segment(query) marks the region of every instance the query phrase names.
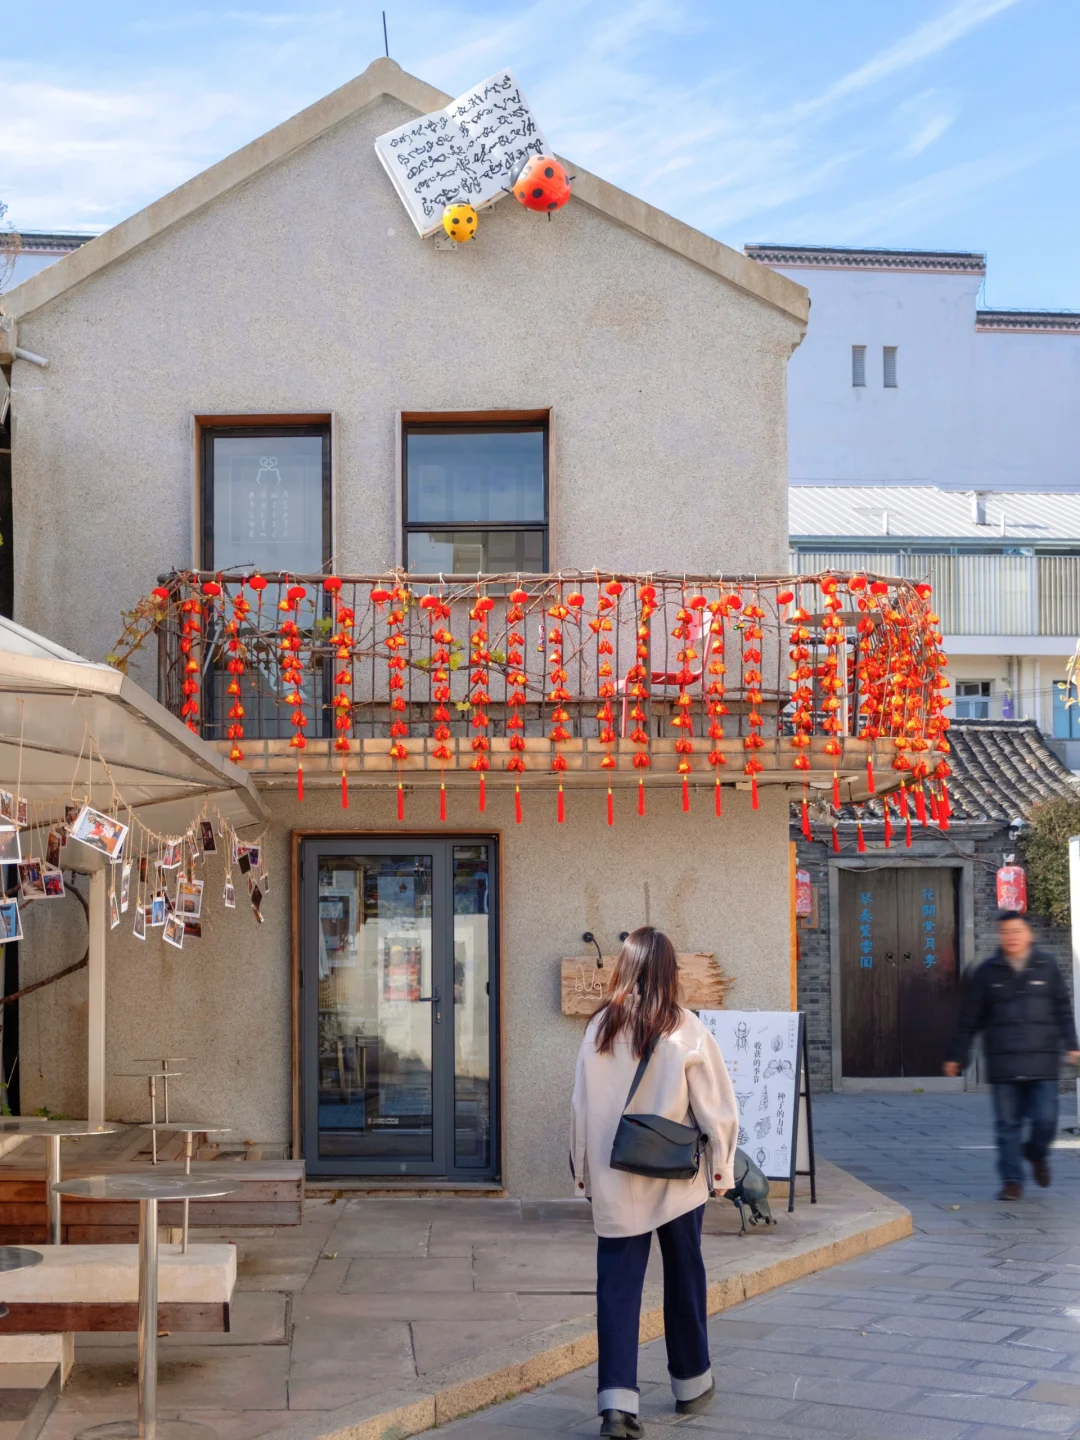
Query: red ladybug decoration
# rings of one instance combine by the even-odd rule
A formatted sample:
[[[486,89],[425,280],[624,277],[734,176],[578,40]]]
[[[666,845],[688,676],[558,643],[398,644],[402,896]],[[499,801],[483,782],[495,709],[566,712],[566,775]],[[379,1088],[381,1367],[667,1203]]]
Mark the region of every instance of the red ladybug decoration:
[[[564,168],[552,155],[542,155],[528,158],[514,175],[512,187],[515,197],[528,209],[540,212],[550,212],[563,207],[570,198],[571,192],[570,180]]]

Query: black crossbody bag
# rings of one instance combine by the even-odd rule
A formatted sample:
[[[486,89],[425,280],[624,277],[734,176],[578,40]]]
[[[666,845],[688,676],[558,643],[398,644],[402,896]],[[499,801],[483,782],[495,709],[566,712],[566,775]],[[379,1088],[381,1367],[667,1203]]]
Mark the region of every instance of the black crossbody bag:
[[[655,1047],[650,1046],[640,1060],[617,1128],[610,1159],[610,1168],[647,1177],[673,1180],[694,1178],[698,1172],[702,1150],[708,1141],[696,1123],[684,1124],[657,1115],[624,1113],[633,1099]]]

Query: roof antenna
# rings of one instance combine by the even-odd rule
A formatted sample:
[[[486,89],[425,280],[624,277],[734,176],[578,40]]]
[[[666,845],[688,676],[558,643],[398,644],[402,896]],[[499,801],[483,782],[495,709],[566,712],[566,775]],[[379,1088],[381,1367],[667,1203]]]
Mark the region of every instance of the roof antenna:
[[[382,19],[384,34],[384,46],[386,58],[389,58],[389,51],[387,29],[386,11],[382,10]]]

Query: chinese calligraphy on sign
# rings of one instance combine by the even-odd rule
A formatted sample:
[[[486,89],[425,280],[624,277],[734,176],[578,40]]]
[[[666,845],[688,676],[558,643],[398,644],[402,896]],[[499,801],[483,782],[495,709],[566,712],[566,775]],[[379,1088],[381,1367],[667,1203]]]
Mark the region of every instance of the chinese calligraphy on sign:
[[[858,918],[859,932],[859,959],[860,967],[870,969],[873,965],[872,926],[873,922],[872,911],[872,891],[859,891],[859,914]]]
[[[931,968],[937,963],[937,918],[936,891],[934,887],[924,887],[921,892],[921,920],[923,963],[927,969]]]

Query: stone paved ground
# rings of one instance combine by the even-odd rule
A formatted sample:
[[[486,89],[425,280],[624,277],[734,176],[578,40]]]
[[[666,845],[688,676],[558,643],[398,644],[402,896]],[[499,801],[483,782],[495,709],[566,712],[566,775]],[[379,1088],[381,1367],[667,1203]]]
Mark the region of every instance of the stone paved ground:
[[[1031,1440],[1036,1435],[1080,1436],[1080,1140],[1064,1134],[1053,1159],[1054,1185],[1050,1192],[1031,1188],[1021,1204],[998,1204],[986,1096],[918,1095],[824,1096],[814,1102],[819,1151],[913,1210],[914,1238],[745,1303],[711,1322],[712,1359],[719,1392],[709,1415],[676,1417],[668,1388],[662,1340],[643,1347],[641,1354],[642,1413],[650,1440],[678,1435],[786,1440]],[[594,1368],[443,1429],[441,1435],[483,1440],[596,1435]]]

